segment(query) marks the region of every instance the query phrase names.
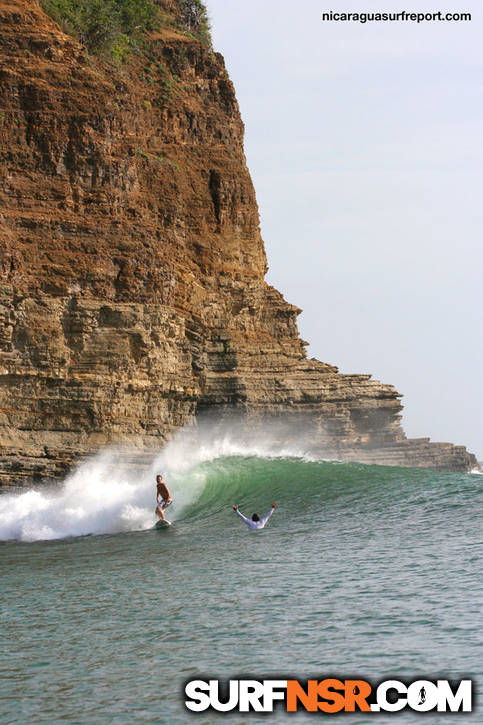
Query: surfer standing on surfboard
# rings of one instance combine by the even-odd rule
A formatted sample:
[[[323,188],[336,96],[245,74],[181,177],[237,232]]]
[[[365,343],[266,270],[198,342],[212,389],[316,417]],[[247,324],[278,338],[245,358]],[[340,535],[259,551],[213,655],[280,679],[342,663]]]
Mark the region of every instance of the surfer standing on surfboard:
[[[165,521],[164,513],[165,509],[171,504],[173,499],[168,487],[165,482],[163,482],[161,473],[156,476],[156,481],[157,491],[156,496],[157,506],[155,510],[156,515],[162,520]]]
[[[254,530],[263,529],[266,524],[270,518],[278,504],[274,502],[270,510],[264,517],[260,518],[257,513],[253,514],[251,519],[249,519],[242,514],[239,510],[237,505],[233,505],[232,508],[237,514],[247,525],[250,530]]]

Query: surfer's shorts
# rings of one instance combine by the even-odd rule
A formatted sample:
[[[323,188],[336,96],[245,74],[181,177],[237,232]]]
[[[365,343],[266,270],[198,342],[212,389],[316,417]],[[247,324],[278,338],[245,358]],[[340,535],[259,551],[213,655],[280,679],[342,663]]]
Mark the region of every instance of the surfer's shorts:
[[[163,510],[167,508],[172,502],[173,501],[172,497],[169,498],[165,500],[164,498],[160,503],[159,503],[157,507]]]

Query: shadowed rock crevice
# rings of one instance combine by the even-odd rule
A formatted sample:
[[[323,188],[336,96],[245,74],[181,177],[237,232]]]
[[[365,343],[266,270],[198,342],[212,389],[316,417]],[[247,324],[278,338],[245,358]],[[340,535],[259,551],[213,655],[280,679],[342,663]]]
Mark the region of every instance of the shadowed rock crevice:
[[[221,181],[221,177],[219,173],[215,171],[210,172],[209,184],[210,192],[212,200],[215,218],[217,223],[217,232],[220,232],[220,213],[221,201],[220,197]]]

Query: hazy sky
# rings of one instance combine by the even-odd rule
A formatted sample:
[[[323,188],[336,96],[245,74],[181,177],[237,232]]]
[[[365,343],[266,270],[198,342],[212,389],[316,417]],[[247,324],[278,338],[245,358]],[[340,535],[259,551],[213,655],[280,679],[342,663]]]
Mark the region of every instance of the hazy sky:
[[[403,424],[408,435],[464,444],[483,459],[482,227],[483,109],[483,4],[474,0],[438,3],[391,0],[331,0],[242,0],[208,0],[215,48],[223,53],[236,90],[246,128],[246,156],[255,185],[270,268],[267,278],[287,299],[305,310],[298,320],[302,337],[310,342],[309,355],[339,366],[342,372],[371,372],[376,379],[395,385],[404,395]],[[472,22],[410,23],[323,23],[322,11],[439,10],[472,12]]]

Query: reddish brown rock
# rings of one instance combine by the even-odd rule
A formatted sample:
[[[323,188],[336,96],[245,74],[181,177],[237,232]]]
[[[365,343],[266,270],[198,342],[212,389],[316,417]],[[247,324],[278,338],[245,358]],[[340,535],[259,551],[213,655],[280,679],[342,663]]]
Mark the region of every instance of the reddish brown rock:
[[[344,459],[467,471],[477,462],[463,447],[407,440],[400,425],[400,396],[393,388],[361,375],[341,375],[334,366],[308,359],[295,322],[299,311],[264,281],[266,262],[255,196],[243,153],[243,127],[233,89],[222,59],[193,38],[169,26],[153,36],[153,57],[135,57],[122,69],[91,57],[31,0],[0,0],[0,482],[21,484],[63,475],[78,458],[116,440],[147,448],[159,447],[171,433],[202,413],[221,419],[234,412],[263,427],[270,418],[282,423],[287,441],[303,429],[309,432],[311,451]],[[174,5],[166,0],[164,8],[172,13]]]

